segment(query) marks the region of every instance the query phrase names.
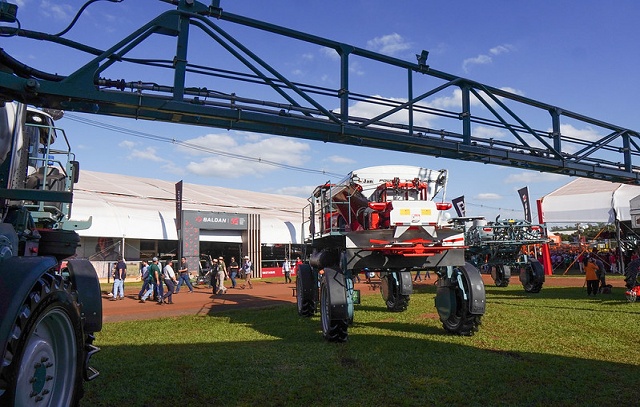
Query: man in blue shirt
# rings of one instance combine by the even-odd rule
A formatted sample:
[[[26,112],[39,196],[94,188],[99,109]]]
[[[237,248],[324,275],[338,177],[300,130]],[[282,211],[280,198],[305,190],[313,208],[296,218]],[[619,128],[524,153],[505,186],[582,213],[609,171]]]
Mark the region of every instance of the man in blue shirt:
[[[118,299],[122,300],[124,297],[124,280],[126,276],[126,264],[121,256],[119,256],[114,275],[113,296],[111,300],[114,301]]]

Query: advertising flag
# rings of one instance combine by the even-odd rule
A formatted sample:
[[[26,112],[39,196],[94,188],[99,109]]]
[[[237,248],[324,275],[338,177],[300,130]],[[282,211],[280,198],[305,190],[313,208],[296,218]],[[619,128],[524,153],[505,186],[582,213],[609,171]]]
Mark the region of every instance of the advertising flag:
[[[463,195],[452,200],[452,204],[456,212],[458,217],[464,217],[466,216],[466,212],[464,199],[464,195]]]
[[[532,222],[531,211],[530,203],[529,198],[529,194],[528,187],[525,187],[518,190],[519,195],[523,206],[524,212],[524,217],[526,221],[531,222]]]
[[[175,189],[176,211],[176,228],[179,232],[181,230],[182,222],[182,202],[183,184],[182,180],[175,184]]]

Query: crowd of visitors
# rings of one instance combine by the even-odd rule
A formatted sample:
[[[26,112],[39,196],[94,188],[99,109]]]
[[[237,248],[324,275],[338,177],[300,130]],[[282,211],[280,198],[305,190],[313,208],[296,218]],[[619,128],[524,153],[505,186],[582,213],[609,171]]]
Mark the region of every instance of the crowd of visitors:
[[[585,260],[590,256],[598,259],[602,261],[606,272],[613,274],[623,274],[625,270],[619,270],[618,265],[618,256],[613,250],[601,251],[594,249],[590,250],[582,249],[575,247],[569,248],[559,248],[550,252],[550,259],[554,271],[565,271],[573,269],[578,269],[581,273],[585,273],[584,268]],[[629,261],[633,260],[633,257],[638,255],[632,255]]]
[[[614,251],[581,250],[575,247],[553,249],[549,255],[554,272],[563,274],[572,269],[584,274],[586,290],[589,296],[604,292],[612,286],[606,284],[606,274],[625,274],[625,270],[618,265],[618,257]],[[173,304],[173,294],[179,294],[181,286],[186,285],[190,293],[194,292],[186,257],[181,257],[178,269],[174,270],[174,260],[169,260],[163,268],[155,256],[150,264],[145,261],[141,261],[140,276],[142,285],[137,298],[143,303],[150,299],[160,304]],[[240,264],[232,256],[227,267],[223,255],[215,259],[211,259],[209,274],[209,285],[215,295],[224,295],[228,289],[225,284],[226,280],[230,280],[232,289],[254,288],[251,279],[254,268],[249,256],[245,256]],[[113,270],[114,282],[112,292],[108,293],[112,301],[124,298],[124,283],[126,276],[126,263],[120,256]],[[286,283],[291,283],[291,273],[297,274],[302,261],[299,256],[294,263],[285,257],[281,264],[282,270]],[[636,252],[625,260],[627,272],[630,268],[636,271],[636,275],[640,273],[640,258]],[[421,274],[417,272],[413,281],[422,281]],[[236,277],[244,280],[243,284],[238,288]],[[372,278],[366,272],[367,282]],[[426,278],[432,277],[426,272]]]

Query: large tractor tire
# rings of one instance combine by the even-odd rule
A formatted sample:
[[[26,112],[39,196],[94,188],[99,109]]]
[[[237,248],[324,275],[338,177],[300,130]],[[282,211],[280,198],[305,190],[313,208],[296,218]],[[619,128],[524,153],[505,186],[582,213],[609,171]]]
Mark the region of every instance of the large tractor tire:
[[[347,288],[344,274],[330,268],[325,268],[320,286],[320,305],[321,321],[323,337],[330,342],[346,342],[348,335],[348,326],[353,317],[353,312],[349,313],[349,305],[347,295]]]
[[[538,293],[541,291],[543,284],[545,280],[544,272],[544,268],[540,262],[535,259],[530,259],[528,263],[520,269],[520,280],[522,284],[525,291],[529,293]]]
[[[439,316],[445,330],[449,333],[465,336],[471,336],[478,331],[481,320],[481,316],[484,312],[485,298],[484,286],[479,273],[471,264],[467,263],[464,267],[460,267],[454,268],[454,272],[452,278],[442,277],[437,290],[435,301]],[[458,281],[458,275],[460,275],[460,281]],[[466,299],[464,293],[467,293]]]
[[[495,265],[492,269],[491,273],[495,284],[498,287],[507,287],[509,284],[511,275],[509,266],[499,265]]]
[[[317,294],[318,289],[316,280],[314,277],[313,271],[310,265],[306,264],[300,264],[296,277],[296,290],[297,308],[299,316],[309,317],[313,316],[316,310]]]
[[[411,286],[411,275],[407,272],[408,276],[408,280],[402,274],[402,272],[390,272],[381,274],[381,283],[380,287],[381,293],[386,305],[387,309],[392,312],[404,312],[408,307],[410,299],[410,295],[404,294],[407,290],[406,285]]]
[[[34,285],[22,306],[18,315],[14,316],[12,335],[8,340],[7,357],[2,363],[9,363],[2,371],[1,380],[8,382],[7,390],[0,398],[0,405],[13,406],[76,406],[83,395],[83,380],[85,357],[85,339],[80,315],[74,299],[77,295],[61,277],[50,271],[42,275]]]

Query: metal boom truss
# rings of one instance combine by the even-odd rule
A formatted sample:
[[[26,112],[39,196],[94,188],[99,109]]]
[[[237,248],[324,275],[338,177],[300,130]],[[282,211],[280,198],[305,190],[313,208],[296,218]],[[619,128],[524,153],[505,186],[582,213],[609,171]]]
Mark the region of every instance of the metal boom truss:
[[[639,167],[634,164],[640,153],[637,132],[470,80],[433,69],[426,64],[428,51],[417,55],[417,62],[409,62],[350,45],[225,12],[215,0],[209,6],[194,0],[161,0],[174,6],[105,51],[56,35],[3,26],[0,30],[6,41],[18,37],[47,41],[88,55],[91,61],[68,75],[56,75],[26,65],[0,50],[0,99],[17,100],[37,106],[64,110],[248,131],[320,141],[370,147],[634,184],[640,184]],[[335,51],[338,57],[339,88],[294,82],[228,30],[236,25],[280,38]],[[376,96],[385,92],[358,93],[350,81],[350,64],[355,60],[380,65],[406,78],[407,86],[401,98]],[[196,52],[188,49],[190,35],[196,29],[211,42],[224,56],[218,59],[234,60],[233,69],[198,64],[192,61]],[[131,57],[136,49],[154,37],[175,39],[172,59],[150,59]],[[165,71],[166,85],[151,82],[143,75],[151,68]],[[135,67],[141,68],[138,78],[116,79],[105,77],[110,70],[132,74]],[[595,136],[587,141],[564,128],[590,128]],[[456,95],[456,107],[450,108],[435,103],[438,97],[451,95]],[[367,116],[358,115],[355,106],[368,106],[377,112]],[[369,89],[377,84],[368,81]],[[214,79],[216,85],[207,87]]]

